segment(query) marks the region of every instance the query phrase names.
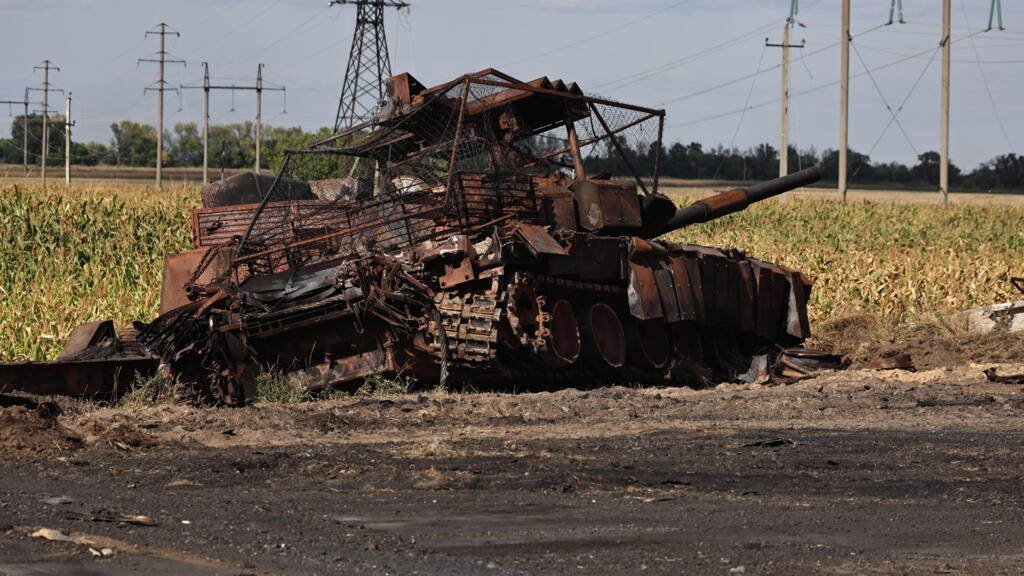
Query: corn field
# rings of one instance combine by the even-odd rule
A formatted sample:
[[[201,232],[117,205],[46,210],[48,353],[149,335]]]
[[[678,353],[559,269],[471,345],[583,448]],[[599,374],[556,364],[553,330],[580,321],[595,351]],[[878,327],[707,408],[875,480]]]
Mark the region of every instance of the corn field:
[[[765,202],[728,218],[672,233],[670,240],[743,249],[752,256],[807,272],[815,282],[811,305],[813,321],[858,311],[874,314],[891,324],[1015,298],[1008,276],[1024,274],[1024,209],[1015,207],[884,204],[863,202],[842,204],[827,200],[793,199],[789,203]],[[71,329],[84,321],[111,318],[119,325],[154,318],[158,308],[164,253],[190,248],[189,212],[198,205],[197,188],[187,185],[164,191],[137,187],[87,186],[43,192],[38,186],[0,186],[0,360],[51,359],[58,354]]]
[[[111,194],[110,188],[74,188],[66,195],[62,186],[51,186],[51,194],[31,186],[7,186],[0,190],[0,298],[0,356],[5,361],[26,359],[39,360],[55,358],[73,327],[85,321],[112,318],[119,327],[133,320],[150,320],[158,310],[164,253],[190,248],[189,211],[199,203],[197,195],[180,188],[171,192],[140,188],[121,188]]]

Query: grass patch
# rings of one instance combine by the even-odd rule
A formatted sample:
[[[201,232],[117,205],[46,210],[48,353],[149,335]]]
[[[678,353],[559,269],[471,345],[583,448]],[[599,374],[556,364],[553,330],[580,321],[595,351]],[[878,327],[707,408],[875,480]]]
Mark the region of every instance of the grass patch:
[[[130,389],[116,400],[114,405],[120,408],[138,409],[174,401],[174,393],[166,378],[159,375],[144,376],[136,374]]]
[[[307,391],[298,389],[292,380],[285,374],[276,370],[266,370],[256,375],[257,400],[261,402],[288,404],[297,403],[311,399],[311,395]]]
[[[361,387],[356,391],[356,395],[369,396],[385,396],[407,394],[411,391],[416,382],[415,378],[406,376],[401,372],[392,375],[388,375],[378,372],[365,378]]]

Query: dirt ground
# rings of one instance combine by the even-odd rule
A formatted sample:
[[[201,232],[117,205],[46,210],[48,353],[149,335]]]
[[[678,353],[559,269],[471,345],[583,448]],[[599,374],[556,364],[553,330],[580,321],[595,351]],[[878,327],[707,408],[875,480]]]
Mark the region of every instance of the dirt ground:
[[[242,409],[203,409],[166,405],[131,410],[74,403],[6,406],[0,410],[0,575],[345,574],[1017,574],[1024,571],[1024,426],[1024,392],[1020,384],[989,382],[981,371],[996,365],[999,375],[1024,373],[1023,350],[1013,363],[960,364],[915,372],[850,370],[774,387],[726,384],[711,389],[618,387],[521,394],[437,394],[327,400],[286,405],[259,404]],[[43,527],[86,539],[84,543],[53,541],[31,535]],[[133,524],[120,515],[144,515],[156,525]]]

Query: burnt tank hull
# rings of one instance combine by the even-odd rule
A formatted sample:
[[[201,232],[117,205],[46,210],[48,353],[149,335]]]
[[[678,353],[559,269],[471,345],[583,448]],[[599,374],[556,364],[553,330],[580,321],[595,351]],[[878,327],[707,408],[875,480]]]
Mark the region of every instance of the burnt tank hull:
[[[817,179],[814,170],[769,185],[731,191],[679,210],[656,191],[664,112],[585,96],[576,85],[543,78],[525,83],[491,69],[428,89],[403,74],[388,82],[388,103],[375,121],[289,154],[279,175],[259,203],[206,206],[192,216],[196,250],[169,257],[161,316],[145,328],[139,337],[173,372],[185,391],[203,402],[241,403],[254,394],[253,375],[269,367],[285,371],[306,390],[357,385],[367,377],[404,375],[425,383],[491,385],[518,389],[611,382],[697,383],[729,380],[751,372],[809,336],[807,306],[811,285],[802,273],[745,256],[741,251],[660,240],[663,233],[740,210],[748,204]],[[565,136],[553,143],[543,139],[556,132]]]

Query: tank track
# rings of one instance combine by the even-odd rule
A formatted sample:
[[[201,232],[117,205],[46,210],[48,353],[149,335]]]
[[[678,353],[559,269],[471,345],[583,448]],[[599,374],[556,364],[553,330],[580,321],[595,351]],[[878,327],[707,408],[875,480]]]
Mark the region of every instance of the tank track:
[[[685,343],[673,338],[670,324],[663,323],[671,345],[671,360],[662,368],[641,368],[631,361],[619,367],[612,367],[585,353],[569,365],[555,367],[544,360],[544,346],[537,343],[545,334],[544,318],[550,320],[550,310],[539,310],[533,333],[517,325],[515,295],[524,291],[522,283],[527,283],[547,306],[561,300],[573,302],[578,313],[580,306],[600,302],[612,308],[627,322],[636,322],[628,316],[625,285],[585,281],[541,274],[520,274],[505,276],[511,280],[500,285],[496,282],[481,283],[464,291],[439,293],[435,300],[439,319],[428,323],[428,333],[438,335],[431,340],[431,350],[445,381],[448,372],[476,387],[487,382],[489,375],[499,381],[528,383],[527,389],[544,389],[561,387],[570,384],[586,387],[609,384],[672,385],[701,386],[713,381],[729,380],[748,369],[756,354],[771,353],[774,347],[750,334],[742,334],[688,323],[700,339],[697,351],[680,349]],[[695,362],[694,352],[700,356]]]

